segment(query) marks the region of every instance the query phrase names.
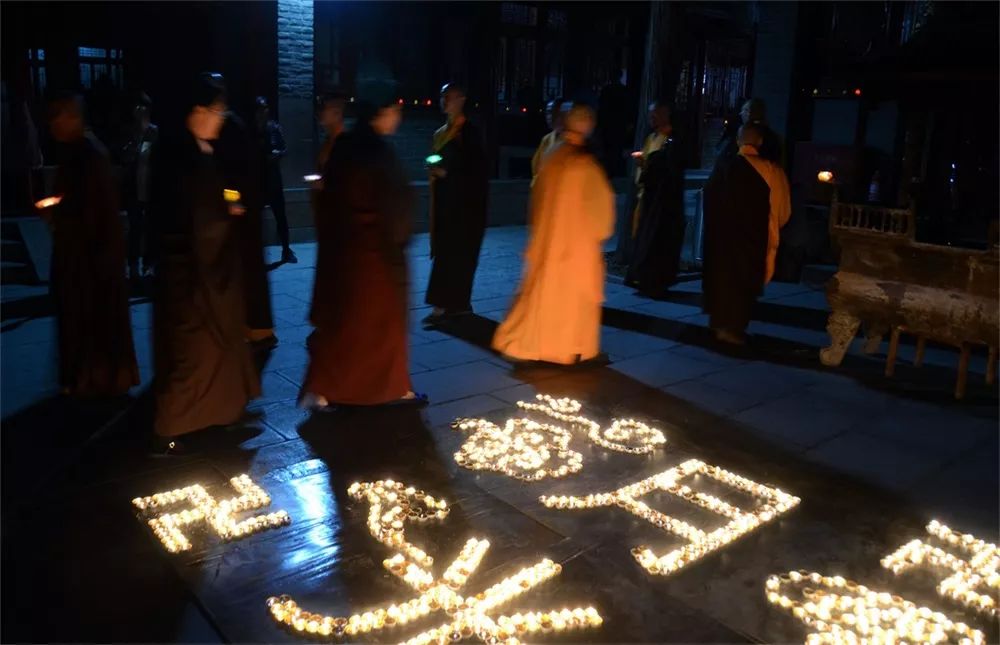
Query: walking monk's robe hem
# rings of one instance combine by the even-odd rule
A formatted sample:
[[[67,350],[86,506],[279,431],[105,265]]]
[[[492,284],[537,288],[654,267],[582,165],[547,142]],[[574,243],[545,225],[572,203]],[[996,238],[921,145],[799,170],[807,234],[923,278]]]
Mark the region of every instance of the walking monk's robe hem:
[[[202,153],[191,134],[185,129],[173,137],[163,137],[154,168],[154,190],[161,259],[155,282],[154,318],[156,418],[155,431],[160,436],[177,436],[213,426],[237,423],[249,401],[260,394],[259,380],[245,338],[245,305],[240,246],[235,219],[230,216],[222,192],[225,187],[220,162],[214,155]]]
[[[56,189],[64,198],[53,210],[53,250],[51,260],[50,292],[55,300],[59,355],[59,384],[72,394],[83,397],[121,395],[140,382],[134,349],[128,302],[128,289],[124,273],[126,258],[125,245],[110,163],[103,146],[89,135],[78,142],[59,148],[65,154],[57,170]]]
[[[435,134],[434,152],[443,158],[438,166],[445,170],[447,176],[431,180],[431,255],[433,262],[425,300],[427,304],[450,311],[462,311],[470,309],[472,288],[487,220],[488,188],[488,175],[486,159],[480,132],[471,122],[467,121],[456,131],[449,133],[446,125]]]
[[[511,310],[496,330],[492,343],[494,349],[511,358],[563,364],[570,364],[595,358],[599,353],[601,306],[603,301],[605,272],[602,241],[612,236],[615,219],[614,194],[603,170],[592,156],[576,146],[563,143],[553,150],[544,164],[532,190],[530,213],[530,237],[526,251],[524,276]]]
[[[331,404],[376,405],[400,399],[412,389],[409,375],[407,320],[407,262],[404,250],[410,236],[413,199],[408,180],[391,145],[371,130],[365,123],[338,137],[331,151],[324,173],[324,186],[316,202],[317,264],[310,318],[315,330],[306,343],[311,358],[301,393],[322,396]]]
[[[717,165],[705,186],[704,193],[705,212],[704,233],[703,308],[709,316],[711,329],[741,332],[748,326],[754,301],[762,293],[765,277],[769,230],[770,190],[767,183],[744,157],[738,156]]]

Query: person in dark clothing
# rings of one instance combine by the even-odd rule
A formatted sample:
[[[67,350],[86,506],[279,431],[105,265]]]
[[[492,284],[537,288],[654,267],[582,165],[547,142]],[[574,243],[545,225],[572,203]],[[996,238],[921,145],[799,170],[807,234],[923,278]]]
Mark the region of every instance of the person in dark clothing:
[[[742,124],[753,124],[759,127],[764,139],[759,152],[759,157],[784,167],[784,147],[780,136],[767,125],[766,106],[763,100],[754,98],[746,101],[741,108],[740,117]],[[720,152],[716,162],[730,161],[737,156],[739,151],[738,136],[738,128],[728,127],[720,146]]]
[[[607,84],[602,90],[600,95],[598,113],[598,120],[603,145],[600,158],[609,177],[617,177],[625,174],[625,157],[622,152],[626,144],[629,105],[626,88],[619,79]]]
[[[709,315],[709,324],[719,341],[742,345],[754,302],[773,275],[780,229],[789,220],[791,209],[788,182],[783,170],[775,163],[762,158],[757,151],[763,144],[763,128],[752,123],[742,126],[739,135],[740,148],[736,157],[717,164],[704,189],[705,218],[704,233],[703,308]]]
[[[488,191],[488,173],[485,153],[480,132],[464,115],[465,91],[453,84],[443,86],[441,93],[441,109],[447,116],[447,123],[435,132],[433,139],[433,152],[441,160],[429,165],[431,188],[431,254],[433,264],[426,295],[426,303],[435,308],[423,321],[426,326],[436,325],[448,317],[471,312],[471,293],[487,219]]]
[[[62,393],[81,397],[122,395],[139,382],[128,304],[128,293],[124,274],[125,256],[124,233],[119,216],[117,196],[108,155],[101,143],[85,129],[82,107],[77,96],[67,95],[55,99],[50,106],[51,133],[57,144],[58,169],[55,184],[58,203],[41,211],[50,224],[53,237],[50,289],[56,305],[59,357],[59,383]]]
[[[332,405],[374,405],[403,402],[424,403],[427,399],[414,393],[410,382],[407,343],[408,280],[405,248],[412,229],[413,194],[403,169],[387,137],[397,129],[403,112],[391,97],[378,101],[362,100],[356,126],[349,132],[339,135],[329,154],[323,175],[322,198],[316,201],[317,265],[310,319],[315,329],[307,341],[310,360],[299,404],[311,408],[322,408]]]
[[[275,218],[277,235],[282,246],[282,263],[297,263],[297,258],[290,246],[289,230],[280,164],[280,159],[288,152],[282,128],[278,122],[269,118],[270,113],[266,98],[258,97],[256,101],[255,130],[257,139],[258,153],[265,162],[265,169],[263,177],[264,203],[270,207]]]
[[[184,128],[162,139],[154,158],[153,208],[160,238],[159,266],[155,277],[154,320],[156,412],[155,416],[156,450],[171,454],[185,450],[176,437],[207,427],[233,424],[241,420],[248,401],[260,394],[260,385],[244,335],[245,311],[241,253],[236,221],[246,213],[235,190],[226,185],[226,175],[217,148],[227,109],[224,80],[217,74],[201,74],[194,90]]]
[[[264,245],[262,227],[262,214],[264,206],[264,194],[262,188],[262,177],[266,170],[265,163],[254,154],[255,143],[251,132],[237,115],[230,112],[220,133],[217,154],[226,185],[238,191],[246,211],[243,217],[234,220],[234,225],[239,239],[242,262],[247,338],[256,348],[270,348],[278,343],[275,335],[267,270],[264,258]]]
[[[123,191],[128,217],[128,263],[130,279],[134,282],[151,272],[154,263],[147,240],[146,214],[149,200],[150,162],[151,153],[158,139],[159,130],[150,120],[150,104],[147,97],[142,97],[133,110],[133,128],[129,139],[122,150],[122,164],[125,170]],[[140,273],[140,260],[142,264]]]
[[[652,298],[662,298],[669,287],[676,283],[686,223],[684,208],[684,166],[680,144],[674,142],[670,108],[663,104],[656,104],[655,133],[664,136],[663,142],[641,159],[639,216],[632,259],[626,277],[626,284],[636,287],[640,293]]]

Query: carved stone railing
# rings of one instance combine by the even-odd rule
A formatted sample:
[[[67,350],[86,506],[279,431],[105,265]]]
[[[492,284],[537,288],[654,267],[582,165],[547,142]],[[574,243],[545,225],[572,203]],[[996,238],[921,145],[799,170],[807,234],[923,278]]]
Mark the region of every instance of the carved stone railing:
[[[915,236],[915,218],[912,209],[887,208],[862,204],[844,203],[835,201],[831,204],[830,219],[830,228],[831,236],[843,231],[864,231],[902,237],[908,239],[913,240]]]
[[[827,296],[831,311],[827,329],[831,336],[831,345],[821,350],[821,361],[828,366],[838,366],[863,322],[869,341],[866,351],[876,350],[883,335],[891,332],[892,340],[886,372],[891,375],[900,332],[918,337],[918,363],[927,339],[961,349],[956,396],[961,397],[965,387],[965,373],[970,349],[977,345],[989,347],[987,382],[994,382],[996,366],[996,350],[1000,333],[1000,297],[997,290],[1000,277],[1000,257],[996,248],[981,251],[917,243],[903,233],[875,231],[869,218],[865,225],[832,227],[842,253],[839,268],[827,287]]]

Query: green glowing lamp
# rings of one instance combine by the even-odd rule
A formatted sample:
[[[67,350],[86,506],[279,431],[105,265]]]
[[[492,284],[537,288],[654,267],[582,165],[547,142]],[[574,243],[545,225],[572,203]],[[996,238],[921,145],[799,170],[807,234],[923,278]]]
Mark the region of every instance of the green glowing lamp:
[[[425,160],[428,165],[433,165],[439,163],[443,161],[443,157],[437,154],[433,154],[428,156]]]

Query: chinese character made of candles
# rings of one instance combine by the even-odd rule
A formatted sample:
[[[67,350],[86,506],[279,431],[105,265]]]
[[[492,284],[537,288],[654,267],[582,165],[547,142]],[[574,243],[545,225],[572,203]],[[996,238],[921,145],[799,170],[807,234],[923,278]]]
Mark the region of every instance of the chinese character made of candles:
[[[190,503],[191,507],[178,512],[162,513],[148,520],[147,524],[168,551],[175,553],[191,549],[191,544],[181,527],[197,522],[205,521],[216,534],[227,540],[238,539],[266,529],[286,525],[291,521],[289,515],[283,510],[268,514],[256,516],[237,522],[234,513],[258,509],[270,504],[270,497],[245,474],[230,479],[230,485],[241,495],[219,502],[199,484],[133,499],[132,505],[143,513],[158,512],[165,507],[184,502]]]
[[[572,433],[563,426],[540,422],[527,418],[509,419],[501,426],[484,419],[463,419],[455,420],[452,426],[461,431],[474,431],[453,457],[460,466],[474,470],[492,470],[523,481],[537,481],[547,478],[557,478],[578,472],[582,467],[583,459],[580,453],[570,448]],[[578,401],[538,394],[535,402],[518,401],[517,406],[526,412],[547,416],[557,423],[583,429],[591,441],[607,449],[630,454],[646,454],[665,444],[666,440],[661,431],[633,419],[623,420],[616,419],[603,431],[599,423],[580,414],[582,406]]]
[[[944,615],[887,592],[878,592],[840,576],[823,576],[819,573],[803,571],[792,571],[769,577],[765,584],[768,601],[790,612],[812,630],[804,641],[810,645],[826,644],[899,643],[949,643],[980,644],[986,641],[983,633],[960,622],[954,622]],[[798,597],[791,595],[793,587],[798,587]]]
[[[996,618],[998,614],[995,596],[1000,588],[1000,551],[995,544],[988,543],[971,535],[956,532],[935,520],[930,522],[925,529],[929,534],[948,544],[969,554],[968,559],[960,558],[938,547],[934,547],[920,540],[912,540],[881,560],[882,566],[898,575],[921,564],[950,570],[952,574],[942,579],[937,588],[938,593],[989,617]],[[976,589],[984,589],[988,593],[979,593]]]
[[[405,541],[405,522],[445,518],[449,510],[447,504],[405,484],[386,480],[372,483],[354,483],[348,490],[352,496],[370,504],[368,527],[373,536],[382,543],[401,550],[383,561],[384,567],[419,594],[408,600],[345,617],[324,616],[303,610],[288,595],[268,598],[267,605],[274,620],[307,637],[330,636],[355,640],[356,636],[400,627],[432,613],[443,611],[448,614],[448,620],[405,641],[414,644],[429,644],[475,637],[486,643],[518,643],[518,636],[541,631],[596,627],[603,622],[596,609],[590,607],[541,612],[530,612],[492,617],[502,606],[561,572],[561,566],[546,558],[500,581],[480,593],[463,597],[459,593],[478,567],[490,547],[488,540],[473,538],[467,541],[458,555],[438,579],[425,567],[433,561],[422,550]]]
[[[700,559],[762,525],[771,521],[797,505],[800,499],[778,489],[763,485],[695,459],[690,459],[675,467],[614,491],[583,496],[543,496],[539,498],[546,507],[560,509],[589,509],[608,506],[619,506],[663,530],[688,540],[688,544],[663,555],[658,555],[645,545],[632,548],[633,557],[651,574],[668,575]],[[729,522],[710,533],[654,509],[637,499],[655,490],[667,492],[685,501],[728,518]],[[709,494],[693,490],[679,481],[685,477],[701,474],[751,495],[763,502],[752,511],[745,511]]]

